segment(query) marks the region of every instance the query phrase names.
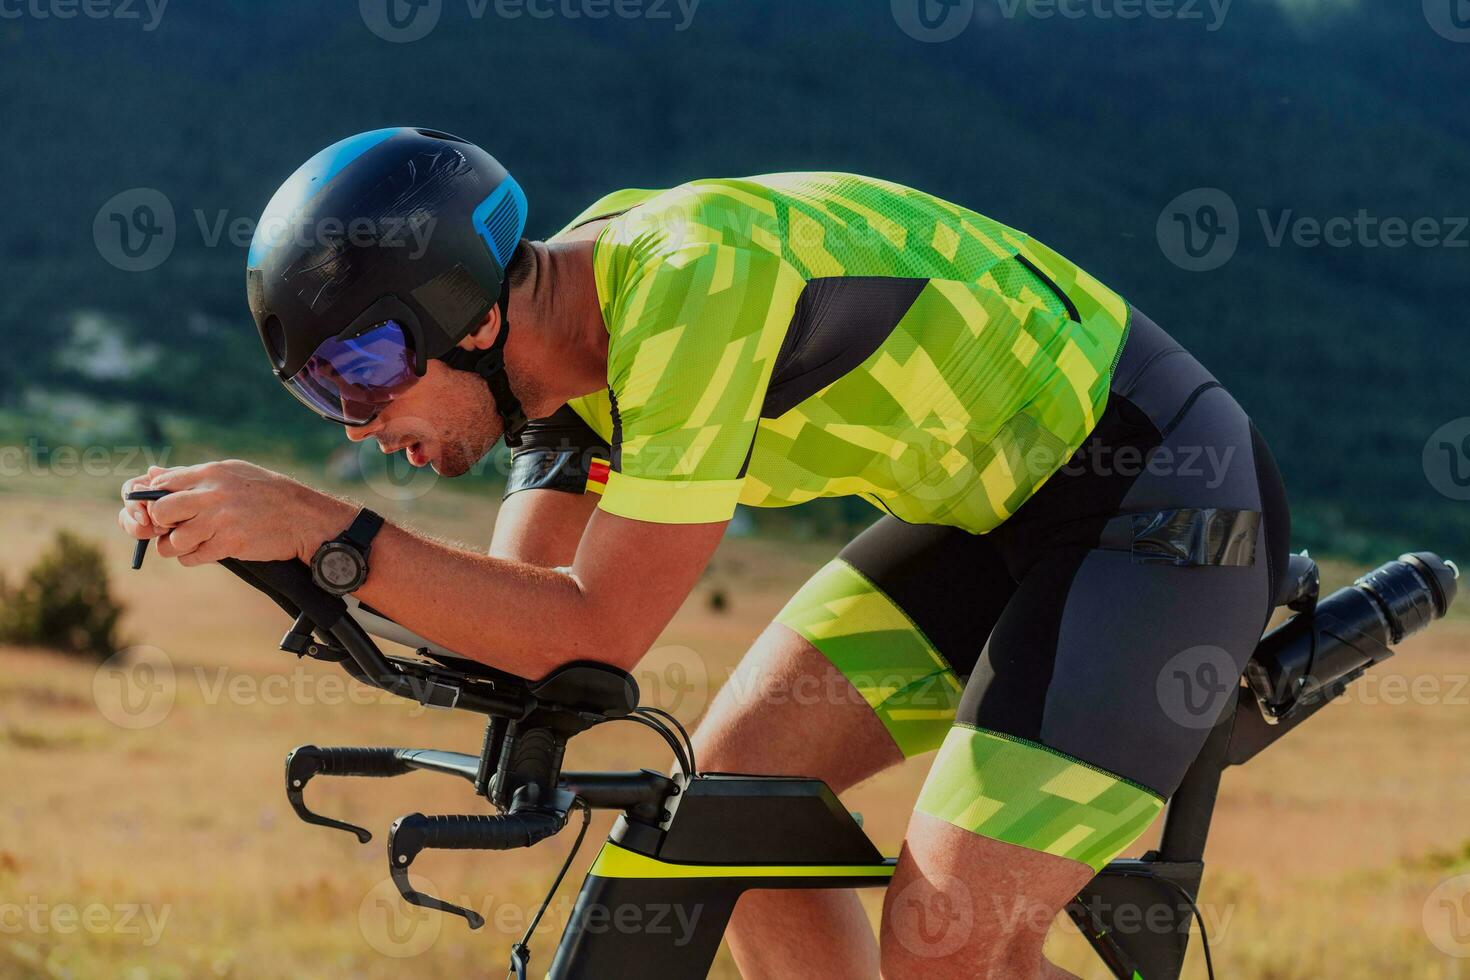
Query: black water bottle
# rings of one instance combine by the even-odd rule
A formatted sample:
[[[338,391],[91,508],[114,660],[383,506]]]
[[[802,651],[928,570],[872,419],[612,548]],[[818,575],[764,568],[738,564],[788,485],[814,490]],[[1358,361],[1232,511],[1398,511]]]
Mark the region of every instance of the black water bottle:
[[[1331,698],[1337,687],[1393,654],[1392,647],[1445,615],[1456,594],[1458,571],[1454,565],[1429,552],[1416,552],[1387,563],[1319,602],[1314,609],[1297,615],[1263,638],[1246,672],[1247,681],[1270,715],[1280,717],[1323,696]]]

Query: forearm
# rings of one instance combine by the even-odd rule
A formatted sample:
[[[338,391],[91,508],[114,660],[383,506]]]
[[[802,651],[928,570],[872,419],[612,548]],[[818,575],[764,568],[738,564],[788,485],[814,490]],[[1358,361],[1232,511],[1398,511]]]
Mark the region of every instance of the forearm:
[[[371,548],[368,579],[356,595],[411,630],[462,655],[523,676],[539,677],[572,660],[596,660],[630,670],[658,637],[692,589],[724,533],[725,522],[680,525],[650,523],[620,517],[593,508],[569,572],[479,553],[427,539],[392,525],[384,525]],[[307,561],[323,541],[334,538],[353,521],[357,506],[308,490],[314,496],[304,507],[298,556]]]
[[[537,678],[574,659],[625,661],[624,652],[609,646],[594,625],[598,619],[593,600],[574,576],[529,563],[481,554],[418,535],[389,523],[384,525],[372,544],[369,577],[356,596],[416,633],[459,654],[521,676]],[[323,505],[322,541],[333,537],[351,522],[357,506],[327,497]]]

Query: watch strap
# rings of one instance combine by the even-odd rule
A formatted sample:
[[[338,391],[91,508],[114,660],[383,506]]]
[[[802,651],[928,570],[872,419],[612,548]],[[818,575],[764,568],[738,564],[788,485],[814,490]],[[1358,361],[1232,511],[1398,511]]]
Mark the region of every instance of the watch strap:
[[[367,508],[363,508],[349,526],[337,540],[343,541],[352,545],[366,558],[370,550],[373,540],[385,522],[383,517]]]

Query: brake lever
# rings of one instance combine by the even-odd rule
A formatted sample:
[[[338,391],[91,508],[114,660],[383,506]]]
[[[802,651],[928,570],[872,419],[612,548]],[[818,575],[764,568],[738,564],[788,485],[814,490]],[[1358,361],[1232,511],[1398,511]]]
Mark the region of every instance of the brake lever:
[[[419,813],[405,815],[394,822],[389,832],[388,845],[391,878],[404,900],[410,904],[463,917],[472,930],[484,926],[484,917],[473,910],[452,904],[414,889],[409,878],[409,869],[416,857],[425,849],[505,850],[531,846],[557,833],[565,826],[568,812],[575,800],[574,794],[563,789],[552,794],[551,807],[526,809],[499,816],[479,815],[429,816]]]
[[[409,773],[413,768],[399,757],[396,750],[388,748],[320,748],[314,745],[304,745],[292,750],[286,758],[286,789],[288,801],[299,818],[307,823],[345,831],[354,834],[363,845],[372,840],[372,834],[363,827],[313,813],[304,803],[304,790],[307,783],[317,775],[377,777],[388,777]]]

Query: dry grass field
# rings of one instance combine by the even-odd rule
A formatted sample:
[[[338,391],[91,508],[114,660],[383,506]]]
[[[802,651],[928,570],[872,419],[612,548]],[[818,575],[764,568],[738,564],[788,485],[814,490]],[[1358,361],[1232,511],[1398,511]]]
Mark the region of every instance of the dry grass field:
[[[487,914],[486,929],[471,933],[460,920],[405,910],[386,882],[383,831],[402,812],[475,812],[471,791],[460,781],[420,775],[389,781],[318,781],[308,795],[317,809],[373,828],[372,844],[297,822],[283,795],[282,758],[298,743],[410,745],[477,751],[480,733],[475,716],[430,712],[356,693],[328,666],[299,663],[274,647],[286,623],[277,609],[218,568],[187,570],[153,556],[140,575],[126,571],[131,545],[116,532],[106,485],[27,478],[0,491],[0,571],[13,578],[61,527],[103,543],[128,611],[124,626],[140,668],[124,674],[36,650],[0,648],[0,978],[249,978],[502,976],[507,951],[571,843],[569,833],[528,853],[427,855],[415,866],[438,894],[461,898]],[[1282,979],[1470,976],[1439,922],[1435,886],[1470,869],[1470,623],[1462,618],[1410,643],[1362,689],[1247,766],[1225,777],[1202,904],[1213,935],[1218,976]],[[836,546],[730,539],[699,589],[668,630],[641,681],[650,695],[691,722],[786,595]],[[846,798],[882,849],[895,854],[928,760],[919,759],[860,788]],[[469,495],[439,492],[391,512],[424,528],[469,542],[487,539],[494,506]],[[615,726],[571,745],[572,768],[630,768],[667,762],[662,743],[633,726]],[[576,889],[573,876],[539,932],[532,966],[544,970]],[[1052,934],[1055,956],[1086,978],[1105,976],[1065,924]],[[610,818],[600,815],[576,866],[585,869]],[[737,976],[723,952],[714,976]],[[1204,976],[1197,948],[1187,976]],[[711,606],[716,589],[729,599],[723,612]]]

